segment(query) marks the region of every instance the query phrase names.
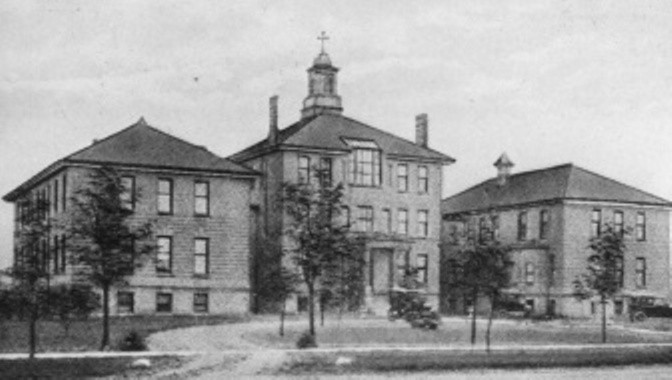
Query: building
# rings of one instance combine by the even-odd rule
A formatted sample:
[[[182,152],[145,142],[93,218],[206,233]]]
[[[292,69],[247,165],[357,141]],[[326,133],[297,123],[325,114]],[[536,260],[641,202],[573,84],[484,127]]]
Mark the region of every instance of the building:
[[[511,247],[514,264],[510,293],[520,298],[537,314],[545,313],[568,316],[589,316],[596,313],[596,300],[578,301],[572,296],[572,282],[581,274],[586,272],[589,238],[598,235],[606,223],[621,231],[630,230],[624,237],[627,249],[622,265],[622,290],[609,310],[618,315],[627,311],[627,294],[650,294],[670,300],[670,212],[672,205],[669,201],[576,166],[568,164],[515,174],[510,173],[513,163],[504,153],[495,164],[499,175],[442,201],[441,210],[443,218],[442,227],[442,311],[462,313],[466,305],[451,285],[452,262],[451,256],[459,246],[457,235],[464,233],[477,234],[490,217],[494,217],[494,232],[500,242]]]
[[[137,123],[89,146],[53,163],[2,198],[16,205],[15,215],[19,216],[18,203],[25,197],[36,197],[49,200],[51,217],[58,221],[66,215],[71,207],[71,197],[75,191],[86,183],[88,172],[93,168],[105,165],[114,167],[121,174],[124,185],[137,196],[137,201],[129,205],[135,212],[132,219],[136,221],[153,221],[157,250],[154,260],[150,260],[128,279],[128,285],[111,291],[111,312],[115,314],[148,313],[182,314],[201,313],[243,313],[249,310],[250,295],[249,260],[249,216],[250,192],[259,173],[215,155],[203,147],[193,145],[147,125],[142,118]],[[62,231],[54,230],[45,245],[53,282],[68,281],[74,272],[67,260],[67,241]]]
[[[401,270],[410,265],[417,266],[431,302],[437,305],[439,286],[439,249],[440,217],[439,212],[443,167],[454,162],[452,158],[428,147],[428,120],[426,114],[417,115],[415,126],[415,142],[409,141],[343,115],[342,102],[337,90],[338,68],[334,67],[327,53],[322,50],[308,70],[309,93],[303,102],[300,120],[284,129],[278,129],[277,97],[270,98],[270,123],[267,137],[255,144],[231,156],[232,160],[250,167],[262,173],[257,192],[255,208],[258,246],[255,250],[255,284],[260,291],[262,270],[279,266],[282,249],[282,237],[286,224],[283,210],[278,207],[283,182],[309,181],[316,166],[328,171],[332,183],[344,183],[346,209],[353,231],[366,234],[370,237],[365,253],[366,265],[366,308],[373,312],[386,312],[389,307],[388,292],[401,277]],[[256,305],[262,310],[265,305]]]

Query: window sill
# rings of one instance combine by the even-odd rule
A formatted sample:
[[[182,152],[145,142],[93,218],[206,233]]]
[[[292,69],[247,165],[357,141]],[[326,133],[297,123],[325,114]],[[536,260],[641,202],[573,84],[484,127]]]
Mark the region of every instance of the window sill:
[[[351,187],[361,188],[376,189],[382,189],[382,186],[380,185],[372,185],[354,184],[347,184]]]
[[[173,214],[173,212],[158,212],[158,215],[161,216],[172,216]]]
[[[202,214],[194,213],[193,216],[197,218],[209,218],[210,216],[209,212],[208,214]]]
[[[193,273],[192,278],[199,279],[209,279],[210,277],[210,275],[208,274],[194,274]]]

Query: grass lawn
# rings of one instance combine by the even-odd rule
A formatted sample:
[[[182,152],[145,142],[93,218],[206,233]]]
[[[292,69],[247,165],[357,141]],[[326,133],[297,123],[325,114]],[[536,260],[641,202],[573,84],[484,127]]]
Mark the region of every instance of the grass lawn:
[[[320,347],[362,346],[440,345],[463,346],[470,345],[470,326],[465,319],[446,319],[436,331],[413,329],[404,321],[390,322],[382,319],[372,320],[347,319],[340,323],[336,320],[328,319],[323,327],[317,328],[317,342]],[[601,342],[600,324],[575,323],[556,321],[549,322],[497,321],[493,324],[491,340],[493,345],[509,344],[522,345],[573,344],[589,344]],[[287,325],[285,337],[278,336],[277,325],[246,332],[244,338],[262,345],[281,348],[293,348],[301,333],[307,330],[307,321],[297,321]],[[643,334],[616,327],[608,327],[608,343],[627,343],[672,342],[672,334]],[[477,345],[484,345],[485,323],[479,321],[477,328]],[[641,326],[635,324],[630,327]]]
[[[162,356],[150,358],[153,367],[146,369],[131,369],[130,364],[137,359],[129,357],[82,358],[60,359],[36,359],[32,361],[26,359],[16,360],[0,360],[0,377],[8,379],[26,379],[33,378],[66,379],[114,376],[121,378],[147,378],[158,372],[173,368],[179,368],[192,358]]]
[[[56,321],[38,321],[38,352],[58,352],[95,351],[99,349],[102,333],[102,319],[96,318],[91,318],[87,320],[73,322],[67,334],[62,326]],[[184,327],[228,323],[246,320],[244,316],[131,316],[127,317],[110,317],[110,338],[112,349],[116,349],[117,344],[129,331],[135,331],[145,337],[155,332]],[[17,321],[1,321],[0,326],[0,352],[7,353],[28,352],[28,329],[27,322]]]
[[[500,368],[504,369],[554,367],[588,367],[645,364],[668,364],[672,362],[672,347],[638,347],[626,350],[610,348],[594,348],[578,351],[555,350],[525,351],[521,350],[493,351],[489,354],[484,351],[448,351],[430,350],[417,352],[401,351],[358,352],[345,350],[339,353],[327,352],[295,352],[276,373],[286,375],[314,375],[322,373],[355,374],[379,372],[406,371],[413,373],[420,371],[439,371],[484,368]]]

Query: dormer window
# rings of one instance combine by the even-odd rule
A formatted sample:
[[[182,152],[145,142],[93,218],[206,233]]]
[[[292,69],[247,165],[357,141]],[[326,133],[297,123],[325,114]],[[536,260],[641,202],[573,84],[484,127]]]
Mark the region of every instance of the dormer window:
[[[365,140],[343,139],[352,150],[349,159],[349,167],[348,176],[350,184],[359,186],[376,187],[380,186],[381,182],[381,158],[379,146],[374,142],[369,140]]]

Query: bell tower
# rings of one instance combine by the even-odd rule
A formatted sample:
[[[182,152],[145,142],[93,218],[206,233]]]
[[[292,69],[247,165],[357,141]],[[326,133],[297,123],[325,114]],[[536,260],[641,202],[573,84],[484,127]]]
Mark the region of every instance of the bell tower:
[[[314,59],[313,64],[308,70],[308,95],[303,102],[303,108],[301,111],[302,118],[305,118],[321,114],[341,114],[343,109],[341,105],[341,98],[337,92],[337,73],[339,69],[333,66],[329,56],[324,49],[324,42],[329,39],[324,30],[318,38],[321,42],[321,53]]]

